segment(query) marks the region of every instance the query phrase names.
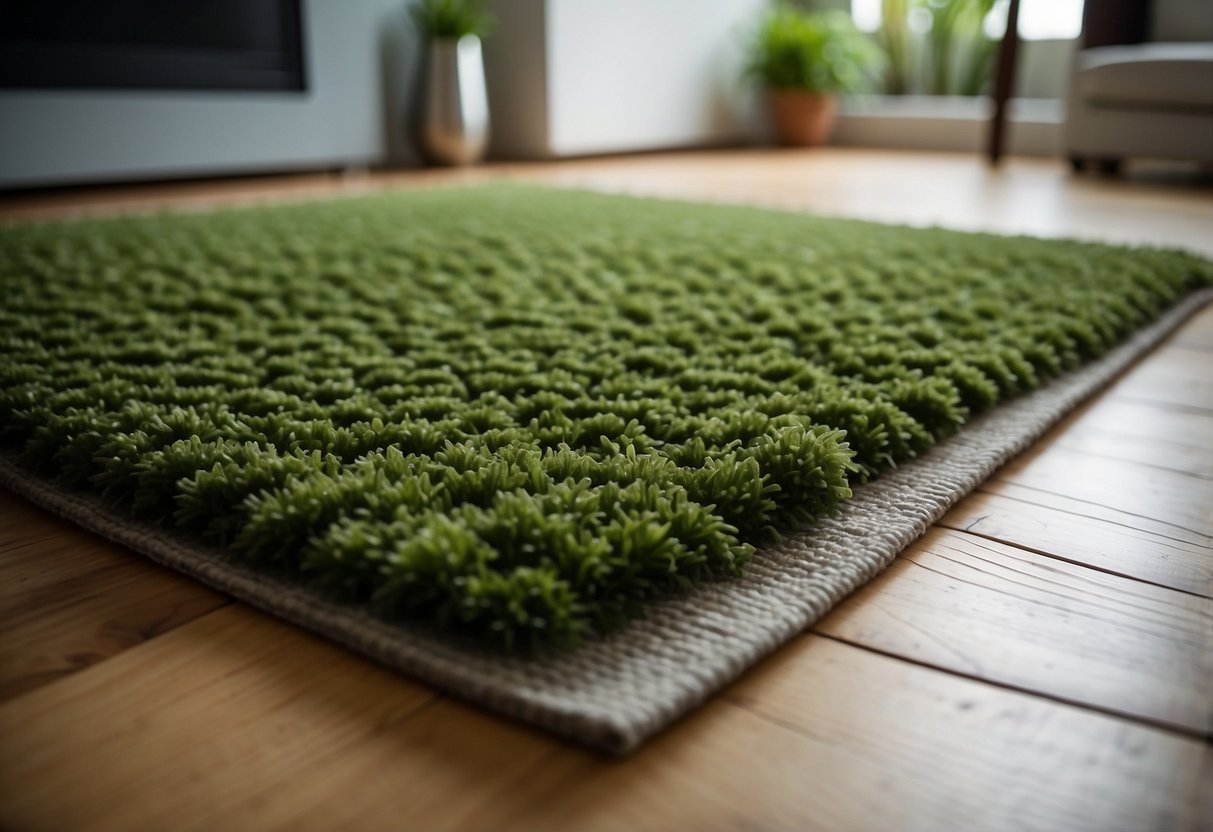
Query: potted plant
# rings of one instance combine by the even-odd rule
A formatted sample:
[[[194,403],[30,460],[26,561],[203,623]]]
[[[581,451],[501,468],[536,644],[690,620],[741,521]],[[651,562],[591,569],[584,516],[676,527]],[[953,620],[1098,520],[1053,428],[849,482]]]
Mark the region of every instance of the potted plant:
[[[421,112],[420,140],[423,151],[432,162],[451,165],[472,164],[483,156],[488,143],[489,115],[481,41],[494,22],[484,9],[483,0],[421,0],[410,9],[415,25],[428,44]]]
[[[752,42],[747,72],[764,85],[777,139],[782,145],[813,146],[825,144],[836,120],[837,94],[857,91],[865,85],[871,71],[881,63],[880,50],[855,27],[849,15],[841,11],[809,13],[783,3],[776,3],[765,15]]]

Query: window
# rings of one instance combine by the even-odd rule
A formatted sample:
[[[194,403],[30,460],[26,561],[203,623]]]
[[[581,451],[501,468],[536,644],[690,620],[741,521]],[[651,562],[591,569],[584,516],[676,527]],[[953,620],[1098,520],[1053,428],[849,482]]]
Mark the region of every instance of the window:
[[[1073,39],[1078,37],[1081,27],[1083,0],[1021,0],[1019,19],[1019,35],[1026,40]],[[880,28],[882,0],[852,0],[852,14],[857,26],[862,30],[871,32]],[[986,20],[985,29],[990,36],[1000,38],[1004,29],[1008,0],[999,0]],[[930,27],[930,14],[916,16],[920,24],[919,32]],[[913,27],[915,17],[910,20]]]

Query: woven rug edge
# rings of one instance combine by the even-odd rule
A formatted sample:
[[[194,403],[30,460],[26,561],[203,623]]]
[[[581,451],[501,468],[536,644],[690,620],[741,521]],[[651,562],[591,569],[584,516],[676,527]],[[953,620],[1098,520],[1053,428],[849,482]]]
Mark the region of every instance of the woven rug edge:
[[[949,447],[963,454],[965,445],[981,440],[982,431],[997,433],[996,444],[960,480],[925,498],[902,527],[876,541],[865,540],[870,556],[858,564],[827,564],[816,577],[814,598],[803,603],[783,603],[769,623],[743,638],[703,636],[696,643],[728,652],[700,668],[688,668],[675,686],[650,686],[636,701],[605,705],[576,698],[549,681],[587,664],[572,660],[530,664],[538,678],[534,685],[519,685],[527,676],[527,660],[494,656],[442,637],[382,622],[357,609],[337,605],[295,585],[270,578],[224,558],[221,553],[182,542],[160,528],[127,519],[93,497],[73,493],[20,469],[11,458],[0,456],[0,484],[45,509],[217,589],[469,701],[611,753],[627,753],[689,711],[748,668],[813,623],[838,602],[889,565],[899,552],[1001,465],[1028,446],[1076,406],[1107,385],[1213,299],[1213,289],[1196,291],[1100,358],[1034,392],[999,406],[923,457],[856,490],[860,498],[930,480],[933,467],[946,466]],[[687,616],[700,596],[718,599],[749,592],[738,604],[751,604],[754,590],[779,581],[778,564],[746,585],[729,581],[710,584],[658,609],[592,648],[593,656],[624,656],[619,666],[643,661],[649,649],[663,662],[682,648],[650,647],[663,631],[653,620],[665,607]],[[1012,431],[989,427],[995,420],[1012,421],[1019,410],[1032,415]],[[674,643],[687,629],[702,628],[709,619],[699,617],[675,636]],[[846,516],[833,524],[845,529]],[[792,539],[789,548],[808,544]]]

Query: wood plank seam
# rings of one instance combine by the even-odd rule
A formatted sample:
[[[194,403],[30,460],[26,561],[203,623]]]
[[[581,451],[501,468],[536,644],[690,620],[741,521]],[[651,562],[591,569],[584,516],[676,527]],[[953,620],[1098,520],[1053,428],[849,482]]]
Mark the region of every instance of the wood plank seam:
[[[1213,721],[1202,731],[1193,731],[1164,721],[1152,719],[1142,715],[1081,701],[1039,690],[948,668],[860,642],[821,631],[815,626],[808,630],[815,636],[826,639],[890,659],[1003,690],[1010,691],[1050,702],[1123,720],[1164,732],[1170,735],[1187,739],[1196,739],[1208,743],[1213,742]]]
[[[1032,576],[1024,570],[1000,564],[996,561],[969,553],[971,557],[989,564],[1030,578]],[[936,556],[952,562],[963,568],[973,568],[963,561],[948,556],[937,550],[931,552]],[[1069,594],[1064,592],[1057,592],[1047,589],[1042,591],[1067,601],[1071,600]],[[1100,570],[1093,570],[1084,563],[1074,564],[1084,572],[1097,572]],[[997,554],[996,550],[992,549],[979,541],[973,541],[977,547]],[[1064,587],[1067,585],[1051,579],[1045,578],[1044,583]],[[943,547],[963,554],[963,551],[945,542]],[[931,569],[925,565],[907,557],[908,561],[924,568]],[[1028,587],[1029,585],[1012,581],[1013,584]],[[1020,549],[1023,547],[1010,546],[1008,548]],[[1167,587],[1162,587],[1169,592],[1174,591]],[[954,580],[958,579],[954,576],[950,576]],[[986,574],[979,570],[979,574]],[[1071,610],[1072,615],[1076,612]],[[1083,613],[1075,613],[1081,615]]]
[[[987,518],[983,516],[973,520],[966,526],[953,525],[940,521],[936,527],[979,538],[1037,555],[1054,559],[1066,563],[1121,578],[1129,579],[1145,584],[1201,598],[1213,599],[1213,594],[1208,594],[1173,586],[1088,562],[1068,557],[1064,555],[1028,545],[998,536],[974,531],[969,527]]]
[[[142,624],[133,634],[136,638],[116,651],[97,658],[86,652],[71,653],[63,657],[67,664],[57,669],[47,669],[35,675],[26,674],[0,683],[0,704],[5,704],[38,694],[44,689],[100,666],[131,651],[150,644],[182,627],[199,621],[234,604],[233,600],[225,598],[222,602],[197,615],[181,615],[181,608],[186,605],[178,603],[166,608],[161,615]]]
[[[1203,481],[1213,481],[1213,475],[1209,475],[1165,465],[1151,463],[1136,459],[1126,458],[1070,446],[1063,441],[1055,441],[1055,446],[1068,452],[1129,465],[1142,467],[1175,474]]]
[[[1055,700],[1205,737],[1213,730],[1213,703],[1204,691],[1213,690],[1213,666],[1205,658],[1213,645],[1213,608],[1205,597],[1125,577],[1049,555],[1036,556],[1029,548],[967,534],[939,526],[895,561],[896,566],[813,627],[811,631],[898,656],[943,671],[1013,689],[1036,692]],[[1076,661],[1091,674],[1086,684],[1053,677],[1048,664],[1022,664],[1015,651],[1041,647],[1057,628],[1085,630],[1094,641],[1087,650],[1060,631],[1058,648],[1047,653],[1063,668]],[[983,652],[984,639],[950,629],[981,613],[975,605],[990,605],[994,616],[984,626],[1014,629],[991,650]],[[1166,650],[1153,665],[1156,674],[1173,661],[1183,662],[1184,672],[1175,675],[1176,687],[1150,691],[1150,670],[1143,675],[1135,658],[1152,646]],[[899,615],[904,605],[935,598],[927,617]],[[912,565],[937,578],[917,579],[905,571]],[[1127,655],[1116,649],[1116,639],[1129,639]],[[948,549],[962,556],[960,560],[947,554]],[[1094,657],[1107,653],[1111,661]],[[1112,581],[1094,579],[1107,574]]]
[[[1049,504],[1036,502],[1009,494],[1002,490],[989,489],[979,486],[973,493],[979,493],[1051,510],[1077,517],[1095,519],[1099,522],[1136,531],[1142,530],[1128,524],[1102,518],[1092,518],[1087,515],[1054,506]],[[1026,490],[1052,494],[1067,499],[1098,506],[1105,509],[1109,507],[1065,495],[1045,491],[1016,483],[1015,485]],[[1156,537],[1176,543],[1190,544],[1189,540],[1157,533],[1153,533]],[[1159,520],[1141,515],[1131,515],[1163,525],[1182,528],[1166,521]],[[1197,537],[1209,537],[1202,533],[1194,532]],[[1209,542],[1213,543],[1212,537]],[[1120,511],[1115,509],[1109,509],[1115,511]],[[1126,514],[1130,512],[1120,512]]]
[[[1152,406],[1161,409],[1202,416],[1213,416],[1213,409],[1198,406],[1179,402],[1169,402],[1130,393],[1118,392],[1114,389],[1109,391],[1105,395],[1115,400]]]
[[[1043,488],[1011,480],[998,480],[998,474],[988,482],[1003,482],[1026,490],[1061,498],[1156,523],[1176,529],[1202,539],[1208,540],[1213,544],[1213,537],[1203,532],[1172,521],[1162,520],[1096,501],[1077,497],[1072,495]],[[975,489],[984,493],[1006,496],[1003,492],[981,488]],[[1180,542],[1186,542],[1179,538],[1168,538]],[[1021,502],[1033,504],[1026,499]]]

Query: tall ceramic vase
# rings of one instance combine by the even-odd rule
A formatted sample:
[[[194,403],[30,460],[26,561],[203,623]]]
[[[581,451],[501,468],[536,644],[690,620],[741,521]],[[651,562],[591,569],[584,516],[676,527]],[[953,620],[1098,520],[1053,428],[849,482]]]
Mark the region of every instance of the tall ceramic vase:
[[[481,41],[473,34],[456,39],[437,39],[429,42],[420,130],[422,149],[432,162],[448,165],[468,165],[482,159],[487,146],[489,131],[489,113]]]

